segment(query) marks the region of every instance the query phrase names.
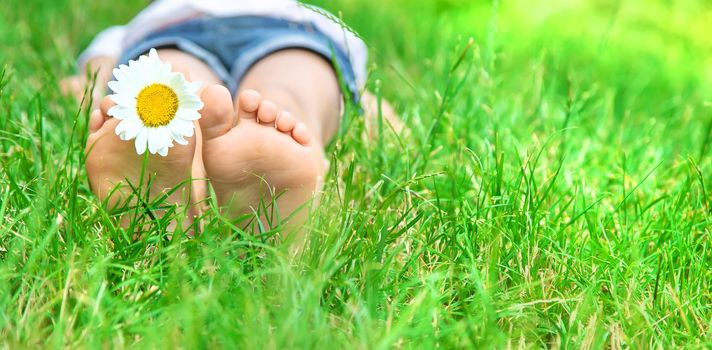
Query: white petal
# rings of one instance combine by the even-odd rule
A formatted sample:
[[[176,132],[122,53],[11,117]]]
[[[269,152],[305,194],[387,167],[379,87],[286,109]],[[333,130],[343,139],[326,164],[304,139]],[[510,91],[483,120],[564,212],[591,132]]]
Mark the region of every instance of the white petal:
[[[137,113],[135,108],[127,108],[117,105],[117,109],[114,112],[112,116],[117,119],[121,120],[130,119],[138,119],[139,117]]]
[[[171,136],[177,143],[184,145],[189,142],[184,137],[192,137],[194,133],[194,129],[192,123],[188,124],[184,124],[187,122],[176,119],[166,127],[170,130]]]
[[[124,96],[137,96],[139,91],[134,88],[134,84],[132,84],[128,81],[114,81],[109,81],[109,89],[115,93],[113,94]]]
[[[179,107],[178,111],[176,113],[176,118],[174,119],[180,119],[188,121],[192,121],[200,119],[201,117],[200,113],[196,112],[198,111],[193,109],[181,108]]]
[[[126,108],[120,105],[115,105],[108,109],[107,114],[108,115],[115,118],[120,120],[127,119],[133,117],[135,117],[135,113],[131,111],[133,111],[133,109]]]
[[[136,150],[137,154],[141,155],[142,154],[146,151],[147,145],[148,130],[145,128],[141,128],[136,138],[135,145]]]
[[[118,135],[121,140],[125,141],[131,139],[127,137],[127,133],[129,130],[129,125],[126,120],[121,120],[115,129],[115,134]]]
[[[182,86],[184,85],[183,81],[182,74],[175,72],[173,72],[167,77],[166,84],[170,87],[175,91]]]
[[[112,101],[119,105],[123,107],[131,108],[135,107],[136,103],[136,101],[135,96],[130,96],[123,94],[114,94],[109,96]]]
[[[158,133],[158,138],[161,146],[164,147],[172,147],[173,145],[173,139],[171,135],[171,131],[167,126],[163,126],[159,128]]]
[[[149,51],[148,59],[149,57],[150,59],[160,61],[160,59],[155,48],[151,48]]]
[[[150,64],[146,61],[148,60],[146,56],[140,56],[132,68],[134,76],[133,76],[132,80],[136,81],[140,86],[144,87],[148,85],[153,82],[153,78],[150,73],[151,73]]]
[[[140,77],[136,80],[140,82],[140,86],[145,87],[155,82],[155,75],[151,68],[151,66],[144,61],[140,67],[136,72],[140,72]]]
[[[196,82],[190,82],[186,84],[186,89],[193,93],[197,92],[202,86],[203,85],[202,82],[198,81],[194,81]]]
[[[169,130],[171,139],[177,143],[182,145],[186,145],[188,142],[184,137],[184,136],[177,133],[173,130]]]
[[[138,133],[142,130],[143,126],[141,121],[137,118],[129,118],[131,119],[122,120],[116,127],[115,132],[123,141],[130,140],[136,137]]]
[[[179,99],[179,107],[181,108],[192,109],[196,111],[202,109],[204,105],[202,101],[195,96],[193,95],[194,96],[187,95],[189,96],[181,96]]]
[[[157,128],[150,128],[148,138],[149,147],[149,151],[153,154],[157,153],[160,149],[164,148],[171,147],[173,142],[169,130],[165,127],[159,127]]]
[[[158,150],[158,154],[159,154],[164,157],[167,156],[168,152],[168,147],[163,147]]]
[[[156,153],[160,152],[162,149],[166,149],[173,147],[173,139],[170,134],[170,132],[166,129],[161,130],[155,130],[153,134],[156,139],[155,143]]]
[[[149,60],[148,56],[144,55],[142,55],[138,57],[138,62],[142,64],[144,64],[149,61]]]
[[[152,83],[162,83],[165,79],[164,75],[165,65],[159,61],[157,62],[153,62],[149,61],[147,65],[148,70],[150,79]]]
[[[127,72],[126,72],[129,68],[126,64],[122,64],[117,68],[113,69],[113,74],[117,81],[119,81],[126,80],[127,76]]]
[[[167,63],[162,64],[161,73],[161,79],[164,80],[168,77],[169,77],[172,70],[172,67],[170,63],[169,62],[165,62]]]
[[[112,71],[112,73],[114,77],[117,81],[123,80],[123,74],[119,68],[114,68]]]
[[[173,134],[172,137],[176,144],[183,145],[187,145],[189,142],[190,137],[186,137],[182,135],[177,135]]]
[[[189,141],[179,135],[174,135],[174,141],[178,144],[183,145],[187,145]]]
[[[120,110],[124,110],[124,108],[123,107],[118,105],[114,105],[107,110],[107,115],[119,119],[124,119],[120,117],[118,115]]]
[[[185,120],[177,118],[174,118],[168,126],[172,132],[177,133],[181,135],[188,136],[192,136],[194,129],[194,125],[192,121]]]
[[[121,84],[117,81],[112,81],[108,82],[108,87],[115,93],[121,93],[121,92],[125,86],[126,85]]]
[[[155,135],[155,130],[157,129],[151,128],[147,128],[147,133],[148,149],[151,154],[155,154],[157,150],[160,146],[157,139]]]
[[[134,98],[136,98],[140,92],[145,86],[140,84],[140,82],[136,80],[126,81],[126,90],[127,88],[126,94],[130,96],[134,96]]]
[[[128,65],[128,70],[135,70],[138,65],[138,60],[129,60]]]

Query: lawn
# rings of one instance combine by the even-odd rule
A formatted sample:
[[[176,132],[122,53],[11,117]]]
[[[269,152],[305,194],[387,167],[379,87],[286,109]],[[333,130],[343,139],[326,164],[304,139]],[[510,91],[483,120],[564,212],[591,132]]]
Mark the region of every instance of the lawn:
[[[278,237],[279,228],[253,236],[211,209],[203,216],[204,232],[195,238],[166,232],[166,222],[181,211],[159,218],[139,214],[133,223],[143,234],[135,240],[89,191],[84,163],[88,110],[59,92],[58,79],[75,72],[74,58],[103,27],[126,22],[149,1],[2,0],[0,8],[0,348],[567,348],[571,349],[712,348],[712,34],[712,3],[703,0],[649,1],[576,0],[492,1],[456,0],[321,0],[313,2],[344,18],[368,42],[371,58],[368,89],[393,104],[409,130],[398,134],[385,123],[377,123],[369,138],[362,118],[349,111],[339,136],[328,149],[331,166],[319,205],[310,216],[306,246],[298,252]]]

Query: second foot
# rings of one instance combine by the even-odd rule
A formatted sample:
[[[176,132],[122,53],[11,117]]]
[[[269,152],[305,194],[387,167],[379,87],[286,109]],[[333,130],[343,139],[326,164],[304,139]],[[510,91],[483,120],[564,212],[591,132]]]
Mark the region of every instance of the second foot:
[[[204,108],[200,122],[203,135],[203,156],[206,173],[215,192],[220,206],[228,217],[234,218],[244,214],[257,213],[265,228],[273,227],[299,209],[289,224],[301,222],[307,210],[300,208],[309,203],[320,185],[324,169],[324,155],[321,146],[311,142],[311,135],[305,124],[298,122],[292,114],[282,110],[274,103],[261,97],[255,90],[242,91],[234,108],[229,91],[222,87],[215,86],[207,89],[203,94]]]

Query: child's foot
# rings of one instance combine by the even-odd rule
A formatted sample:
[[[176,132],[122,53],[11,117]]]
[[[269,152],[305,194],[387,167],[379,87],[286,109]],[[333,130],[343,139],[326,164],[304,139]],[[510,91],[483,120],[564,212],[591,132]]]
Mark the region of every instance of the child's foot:
[[[264,99],[255,91],[247,90],[241,93],[238,99],[236,117],[230,94],[224,87],[207,88],[203,96],[205,107],[200,121],[203,135],[203,156],[205,168],[220,205],[229,217],[234,218],[241,214],[259,211],[262,220],[268,220],[264,227],[272,227],[277,224],[276,219],[284,219],[305,204],[312,198],[320,183],[324,162],[321,146],[310,142],[310,133],[306,126],[288,112],[282,110],[272,102]],[[307,209],[301,211],[290,223],[298,225]],[[276,196],[277,208],[271,208],[271,202]],[[266,213],[260,203],[266,203],[268,208]]]
[[[86,166],[92,190],[102,201],[108,198],[108,206],[109,210],[122,206],[133,192],[127,181],[136,188],[140,179],[144,156],[136,153],[133,140],[129,141],[123,141],[114,133],[119,120],[107,116],[107,111],[113,104],[109,97],[105,97],[101,103],[101,108],[94,111],[91,116],[89,123],[90,132],[87,143],[86,154]],[[143,179],[146,185],[151,178],[150,200],[178,186],[178,189],[166,199],[165,203],[171,203],[185,205],[189,203],[191,194],[191,169],[196,147],[196,137],[192,136],[187,145],[175,145],[165,157],[157,155],[149,155]],[[120,189],[112,193],[118,184]],[[137,203],[134,197],[130,204]],[[144,193],[146,189],[142,186]]]

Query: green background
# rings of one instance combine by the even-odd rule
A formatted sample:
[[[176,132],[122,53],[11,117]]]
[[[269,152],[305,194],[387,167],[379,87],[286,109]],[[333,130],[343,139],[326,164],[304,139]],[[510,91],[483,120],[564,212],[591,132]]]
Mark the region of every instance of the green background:
[[[363,37],[370,49],[368,89],[392,103],[410,131],[399,135],[380,122],[374,139],[364,136],[363,119],[348,114],[343,132],[328,150],[332,163],[320,207],[307,225],[312,231],[305,251],[293,253],[269,231],[260,236],[246,234],[213,211],[206,212],[204,234],[192,240],[179,233],[169,239],[162,222],[136,218],[145,234],[135,242],[100,205],[88,189],[83,162],[87,111],[59,93],[58,80],[74,72],[74,58],[103,27],[128,21],[147,1],[5,0],[0,3],[0,137],[0,348],[46,347],[57,348],[231,348],[437,348],[703,348],[712,346],[712,144],[712,4],[705,1],[592,1],[345,0],[316,2],[341,17]]]

